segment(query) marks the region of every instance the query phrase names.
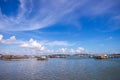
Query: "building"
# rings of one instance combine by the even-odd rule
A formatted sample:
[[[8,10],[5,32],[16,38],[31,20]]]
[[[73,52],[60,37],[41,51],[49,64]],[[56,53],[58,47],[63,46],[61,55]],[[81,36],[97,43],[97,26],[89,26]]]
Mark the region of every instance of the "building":
[[[93,56],[93,58],[98,59],[108,59],[109,58],[108,55],[104,54],[97,54]]]

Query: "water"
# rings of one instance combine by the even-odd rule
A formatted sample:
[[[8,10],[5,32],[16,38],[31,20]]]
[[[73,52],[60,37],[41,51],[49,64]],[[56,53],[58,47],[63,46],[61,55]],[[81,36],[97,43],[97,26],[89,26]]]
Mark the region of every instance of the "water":
[[[47,61],[38,61],[34,59],[25,60],[11,61],[6,61],[0,60],[0,80],[120,80],[120,59],[101,60],[89,59],[61,59],[57,58],[59,59],[50,59]]]

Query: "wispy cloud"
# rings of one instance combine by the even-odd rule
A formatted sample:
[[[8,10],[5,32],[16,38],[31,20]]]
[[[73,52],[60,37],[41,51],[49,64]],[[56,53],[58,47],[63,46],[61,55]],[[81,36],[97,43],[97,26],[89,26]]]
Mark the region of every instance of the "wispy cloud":
[[[45,44],[51,46],[71,46],[73,44],[71,44],[66,41],[48,41],[50,42],[46,42]]]
[[[120,14],[118,15],[116,15],[112,17],[109,21],[110,27],[111,27],[111,31],[114,31],[120,29]],[[113,26],[114,26],[114,27],[113,28]]]
[[[112,8],[116,5],[116,1],[108,0],[101,0],[101,2],[96,1],[98,0],[95,1],[91,4],[89,4],[89,2],[87,7],[90,7],[85,9],[89,9],[87,10],[85,11],[90,13],[89,14],[98,16],[99,15],[103,14],[110,13],[111,9]],[[94,6],[94,7],[93,8],[93,6]]]
[[[91,16],[89,15],[96,16],[101,15],[106,13],[110,13],[110,12],[115,5],[119,3],[116,2],[118,2],[117,0],[113,1],[114,0],[103,0],[99,2],[100,1],[93,1],[95,2],[88,0],[76,0],[72,1],[68,0],[49,0],[51,1],[45,0],[36,0],[38,1],[30,0],[20,0],[19,9],[18,7],[18,12],[17,16],[8,16],[2,13],[1,8],[0,9],[0,29],[2,30],[19,31],[28,30],[32,30],[39,29],[51,26],[51,25],[55,24],[60,21],[66,16],[73,13],[77,10],[79,15],[76,17],[87,16]],[[69,18],[69,17],[70,16],[66,17]]]
[[[110,36],[106,39],[108,40],[112,40],[113,38],[114,37]]]

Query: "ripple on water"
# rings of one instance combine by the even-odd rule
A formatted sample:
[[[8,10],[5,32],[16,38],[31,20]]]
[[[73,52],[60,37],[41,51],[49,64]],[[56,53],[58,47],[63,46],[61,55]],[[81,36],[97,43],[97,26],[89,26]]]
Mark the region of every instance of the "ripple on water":
[[[120,59],[104,60],[86,59],[50,59],[47,61],[39,61],[32,59],[34,60],[30,60],[12,61],[0,61],[0,80],[120,80],[120,75],[119,77],[120,71]]]

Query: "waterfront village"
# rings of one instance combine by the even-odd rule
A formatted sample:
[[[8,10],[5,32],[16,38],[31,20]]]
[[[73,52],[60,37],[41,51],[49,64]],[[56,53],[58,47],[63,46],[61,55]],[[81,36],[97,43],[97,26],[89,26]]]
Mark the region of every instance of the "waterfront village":
[[[29,55],[9,55],[5,54],[7,55],[0,54],[0,60],[11,60],[9,61],[14,60],[26,59],[30,59],[35,58],[37,60],[47,60],[51,58],[88,58],[101,59],[101,60],[104,59],[116,58],[120,58],[120,54],[91,54],[79,53],[81,54],[76,54],[72,55],[68,54],[58,54],[44,55],[37,56]]]

